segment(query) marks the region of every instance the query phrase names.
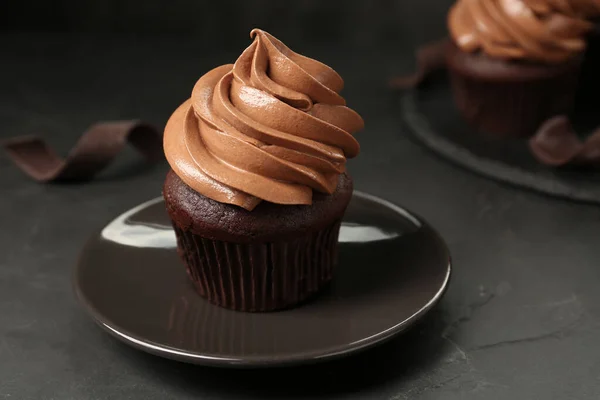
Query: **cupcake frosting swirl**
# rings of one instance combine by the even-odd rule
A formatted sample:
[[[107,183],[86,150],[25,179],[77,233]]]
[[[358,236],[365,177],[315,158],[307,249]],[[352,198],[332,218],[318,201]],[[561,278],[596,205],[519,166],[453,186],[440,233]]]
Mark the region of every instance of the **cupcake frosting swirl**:
[[[581,53],[586,48],[585,36],[592,29],[592,25],[587,19],[600,15],[600,0],[459,0],[451,9],[448,18],[449,30],[454,41],[464,52],[474,52],[480,50],[492,57],[503,59],[520,59],[538,62],[557,63],[565,61]]]
[[[250,33],[254,40],[233,65],[223,65],[208,72],[197,81],[190,98],[175,111],[165,127],[164,148],[166,157],[173,170],[189,186],[201,194],[220,202],[237,205],[251,211],[262,200],[280,204],[311,205],[313,189],[326,194],[336,190],[339,175],[345,171],[346,159],[357,156],[360,146],[352,134],[364,126],[363,120],[356,112],[345,106],[345,101],[339,94],[344,82],[333,69],[317,61],[295,53],[271,35],[257,28]]]

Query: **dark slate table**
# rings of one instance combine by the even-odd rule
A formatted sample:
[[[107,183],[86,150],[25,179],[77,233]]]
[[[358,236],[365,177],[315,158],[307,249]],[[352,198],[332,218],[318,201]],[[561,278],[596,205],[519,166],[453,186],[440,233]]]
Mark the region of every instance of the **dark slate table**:
[[[385,79],[394,73],[411,69],[410,47],[405,44],[393,49],[368,43],[302,46],[300,39],[291,47],[334,66],[345,78],[347,102],[364,116],[368,127],[359,135],[363,153],[349,165],[357,188],[402,204],[430,221],[446,238],[454,258],[455,268],[451,285],[439,308],[417,328],[383,346],[348,359],[310,367],[262,371],[238,371],[203,368],[168,361],[133,350],[102,333],[76,303],[71,288],[71,270],[88,235],[120,212],[158,195],[167,164],[148,167],[131,148],[97,180],[85,185],[39,185],[26,178],[4,156],[0,157],[0,385],[0,399],[144,399],[248,399],[281,398],[468,399],[598,399],[600,395],[600,208],[538,196],[488,181],[443,162],[409,140],[397,115],[397,101],[385,88]],[[10,34],[0,34],[1,63],[0,86],[0,138],[41,131],[63,155],[89,123],[100,119],[141,118],[162,127],[171,111],[187,97],[195,80],[210,67],[234,60],[241,47],[211,51],[194,41],[174,38],[143,38]]]

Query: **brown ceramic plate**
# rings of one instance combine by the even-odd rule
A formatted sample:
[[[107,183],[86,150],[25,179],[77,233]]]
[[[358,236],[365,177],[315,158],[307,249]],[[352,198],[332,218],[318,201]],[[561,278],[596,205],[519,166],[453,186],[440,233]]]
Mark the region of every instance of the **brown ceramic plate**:
[[[437,233],[420,219],[402,208],[371,195],[355,192],[344,221],[340,236],[340,262],[333,282],[325,292],[299,307],[280,312],[256,314],[231,311],[210,304],[195,293],[176,254],[175,239],[161,198],[149,201],[121,215],[92,237],[83,250],[74,275],[75,291],[80,302],[100,326],[116,338],[139,349],[161,356],[182,361],[206,365],[250,367],[286,365],[317,361],[350,354],[390,339],[416,322],[438,302],[448,284],[450,275],[450,257],[446,245]]]

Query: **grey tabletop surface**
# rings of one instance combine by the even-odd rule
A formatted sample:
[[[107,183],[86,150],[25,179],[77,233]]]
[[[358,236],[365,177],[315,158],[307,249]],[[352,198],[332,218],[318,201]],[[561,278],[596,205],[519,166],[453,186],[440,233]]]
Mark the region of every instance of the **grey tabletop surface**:
[[[0,163],[0,399],[86,400],[91,399],[225,399],[304,398],[418,400],[441,399],[598,399],[600,395],[600,208],[553,199],[498,184],[449,165],[410,141],[398,116],[398,100],[384,86],[388,76],[412,69],[411,46],[332,45],[304,45],[297,39],[291,48],[334,66],[346,80],[345,98],[366,120],[366,129],[359,134],[363,153],[349,164],[357,189],[397,202],[428,220],[445,238],[451,250],[455,267],[450,287],[439,307],[420,326],[387,344],[348,359],[315,366],[276,370],[234,371],[193,366],[157,358],[129,348],[100,331],[77,304],[71,289],[71,274],[81,248],[89,235],[118,213],[158,195],[168,166],[164,163],[149,167],[129,148],[96,180],[87,184],[40,185],[27,178],[2,154]],[[162,127],[173,109],[188,96],[195,80],[208,68],[234,60],[241,48],[204,49],[195,42],[174,37],[109,37],[4,33],[0,35],[0,138],[39,132],[63,155],[91,122],[102,119],[140,118]]]

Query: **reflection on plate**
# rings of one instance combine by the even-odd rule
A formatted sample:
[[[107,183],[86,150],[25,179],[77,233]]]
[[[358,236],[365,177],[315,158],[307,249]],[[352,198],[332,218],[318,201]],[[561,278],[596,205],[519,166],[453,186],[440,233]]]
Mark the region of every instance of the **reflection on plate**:
[[[176,238],[169,221],[148,222],[130,219],[142,210],[159,203],[163,202],[162,198],[156,198],[133,208],[116,218],[101,230],[101,236],[106,240],[123,245],[144,248],[176,248]],[[401,233],[380,227],[348,222],[343,222],[340,230],[339,243],[365,242],[394,239]],[[420,222],[402,209],[386,201],[380,200],[393,208],[397,207],[397,211],[418,227]]]

